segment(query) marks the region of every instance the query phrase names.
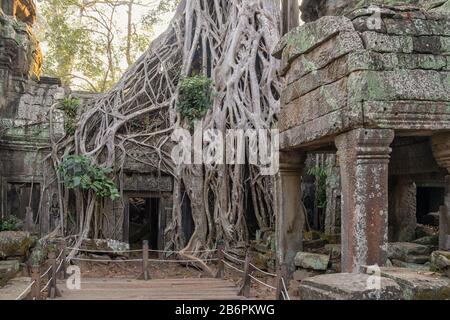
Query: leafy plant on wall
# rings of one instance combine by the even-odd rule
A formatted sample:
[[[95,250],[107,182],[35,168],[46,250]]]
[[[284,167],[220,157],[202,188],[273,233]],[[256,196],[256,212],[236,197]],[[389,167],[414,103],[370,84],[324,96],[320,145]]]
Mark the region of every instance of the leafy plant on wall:
[[[192,127],[196,121],[202,119],[206,114],[213,102],[213,81],[205,76],[193,76],[182,79],[180,85],[179,97],[177,105],[177,109],[181,116],[188,121],[191,126]]]
[[[64,183],[67,188],[72,189],[80,188],[87,191],[92,190],[97,197],[104,198],[108,197],[113,200],[115,200],[120,197],[119,192],[113,180],[108,176],[112,173],[112,169],[108,168],[103,168],[93,165],[88,157],[76,155],[67,155],[57,169],[63,178]]]
[[[71,98],[67,97],[69,98],[64,98],[61,102],[60,108],[58,108],[64,112],[64,128],[67,135],[73,135],[75,134],[78,116],[78,109],[81,103],[81,102],[79,98]]]

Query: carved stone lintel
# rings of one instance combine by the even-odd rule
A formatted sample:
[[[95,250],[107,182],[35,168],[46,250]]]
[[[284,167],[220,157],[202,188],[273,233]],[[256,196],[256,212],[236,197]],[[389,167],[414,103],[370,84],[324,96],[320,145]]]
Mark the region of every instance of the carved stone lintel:
[[[335,138],[340,163],[342,188],[342,272],[358,272],[362,265],[384,265],[387,258],[388,224],[388,167],[391,150],[390,145],[394,138],[394,131],[383,129],[356,129]]]

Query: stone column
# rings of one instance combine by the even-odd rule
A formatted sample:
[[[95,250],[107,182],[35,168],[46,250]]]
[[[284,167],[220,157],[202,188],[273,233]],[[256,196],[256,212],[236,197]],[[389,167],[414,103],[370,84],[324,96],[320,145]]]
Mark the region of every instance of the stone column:
[[[450,175],[447,175],[445,181],[446,189],[445,194],[444,205],[440,208],[439,227],[439,248],[442,250],[450,250],[450,180]],[[446,169],[449,174],[450,172],[450,133],[441,133],[433,135],[432,140],[432,146],[433,154],[439,166]]]
[[[337,137],[335,142],[337,146],[341,172],[342,194],[342,217],[341,221],[342,229],[342,272],[359,272],[360,266],[377,264],[381,266],[385,264],[387,257],[388,225],[388,167],[391,150],[390,145],[394,138],[394,131],[383,129],[356,129]]]
[[[306,157],[305,153],[293,152],[280,152],[280,170],[276,180],[275,200],[275,208],[277,223],[276,222],[277,244],[277,259],[278,263],[286,263],[289,273],[294,272],[294,259],[297,252],[302,250],[303,231],[305,220],[305,216],[304,207],[302,203],[301,178]]]

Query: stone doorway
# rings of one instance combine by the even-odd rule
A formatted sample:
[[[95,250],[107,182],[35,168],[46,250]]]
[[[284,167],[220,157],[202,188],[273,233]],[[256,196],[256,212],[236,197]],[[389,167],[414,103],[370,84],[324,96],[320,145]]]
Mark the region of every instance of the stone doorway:
[[[160,199],[158,198],[142,195],[129,195],[127,198],[126,214],[125,216],[126,220],[124,233],[127,237],[131,248],[141,248],[143,240],[148,240],[150,249],[158,249],[160,241]]]

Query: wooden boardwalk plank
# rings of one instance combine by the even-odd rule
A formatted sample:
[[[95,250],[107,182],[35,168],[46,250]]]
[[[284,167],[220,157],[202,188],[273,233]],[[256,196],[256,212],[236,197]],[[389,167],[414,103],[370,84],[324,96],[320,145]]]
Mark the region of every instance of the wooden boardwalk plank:
[[[131,279],[82,279],[80,290],[70,290],[66,288],[65,282],[59,282],[59,287],[62,292],[62,296],[58,299],[67,300],[170,300],[241,300],[244,298],[238,295],[238,289],[235,284],[229,281],[218,279],[198,278],[200,279],[158,279],[146,281]]]

